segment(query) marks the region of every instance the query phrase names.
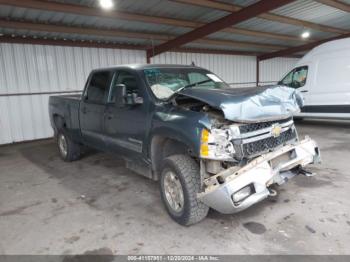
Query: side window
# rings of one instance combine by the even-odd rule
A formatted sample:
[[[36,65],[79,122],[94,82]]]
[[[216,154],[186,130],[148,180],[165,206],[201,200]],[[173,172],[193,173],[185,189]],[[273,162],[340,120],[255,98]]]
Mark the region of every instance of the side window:
[[[105,102],[107,98],[111,80],[113,73],[109,71],[100,71],[93,74],[90,80],[85,97],[85,100],[92,103],[96,103],[100,104]]]
[[[291,85],[293,76],[294,70],[293,70],[287,74],[282,80],[281,83],[284,85],[289,86]]]
[[[202,81],[208,80],[209,78],[203,74],[198,73],[194,72],[192,72],[188,74],[189,79],[190,83],[190,84],[195,83]]]
[[[300,67],[295,69],[295,71],[293,75],[292,87],[297,88],[301,87],[305,85],[307,76],[308,68],[307,66],[303,67]]]
[[[134,94],[136,96],[140,96],[139,91],[139,89],[137,83],[137,78],[132,73],[125,71],[120,71],[118,72],[117,72],[112,82],[111,89],[110,97],[108,98],[109,102],[115,102],[118,100],[116,96],[118,94],[117,89],[119,84],[124,84],[126,88],[126,95]]]
[[[301,66],[303,67],[299,67],[293,70],[284,77],[280,83],[289,87],[294,88],[299,88],[305,85],[307,77],[308,67],[306,66]]]

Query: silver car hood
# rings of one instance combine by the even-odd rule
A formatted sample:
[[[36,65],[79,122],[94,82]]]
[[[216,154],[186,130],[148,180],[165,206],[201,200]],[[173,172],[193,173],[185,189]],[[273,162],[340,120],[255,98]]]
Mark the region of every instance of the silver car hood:
[[[271,86],[251,88],[204,89],[194,88],[183,89],[179,94],[203,101],[213,107],[222,110],[226,119],[237,122],[255,122],[270,121],[289,117],[295,113],[300,112],[300,109],[303,105],[303,98],[300,92],[289,87],[276,85],[277,86]]]

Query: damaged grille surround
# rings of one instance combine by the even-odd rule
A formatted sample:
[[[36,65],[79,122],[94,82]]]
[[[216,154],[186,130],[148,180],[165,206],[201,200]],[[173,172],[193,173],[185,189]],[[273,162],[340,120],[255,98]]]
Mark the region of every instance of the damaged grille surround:
[[[201,158],[208,159],[232,162],[244,162],[262,154],[272,151],[282,146],[295,142],[298,138],[296,128],[295,130],[293,119],[290,117],[288,118],[266,122],[253,123],[249,124],[228,123],[218,128],[214,128],[210,130],[202,129],[200,153]]]

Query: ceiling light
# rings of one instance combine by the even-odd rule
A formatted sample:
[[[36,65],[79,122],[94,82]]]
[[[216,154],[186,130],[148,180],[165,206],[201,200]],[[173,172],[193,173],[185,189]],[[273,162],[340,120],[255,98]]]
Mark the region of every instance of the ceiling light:
[[[308,31],[304,31],[301,35],[302,38],[305,39],[310,37],[310,32]]]
[[[112,0],[99,0],[100,4],[100,6],[104,9],[111,9],[114,5]]]
[[[3,36],[5,34],[0,33],[0,36]]]

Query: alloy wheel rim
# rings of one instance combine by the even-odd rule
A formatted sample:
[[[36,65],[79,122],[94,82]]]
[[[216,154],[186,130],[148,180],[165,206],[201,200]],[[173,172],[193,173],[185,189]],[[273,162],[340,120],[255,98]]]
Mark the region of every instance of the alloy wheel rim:
[[[61,153],[63,157],[66,157],[67,153],[67,142],[64,135],[62,134],[60,134],[58,139],[59,143],[59,148]]]
[[[168,171],[164,176],[164,191],[166,199],[169,205],[173,211],[178,212],[176,213],[181,212],[184,206],[184,195],[182,186],[178,176],[173,172],[172,171]]]

